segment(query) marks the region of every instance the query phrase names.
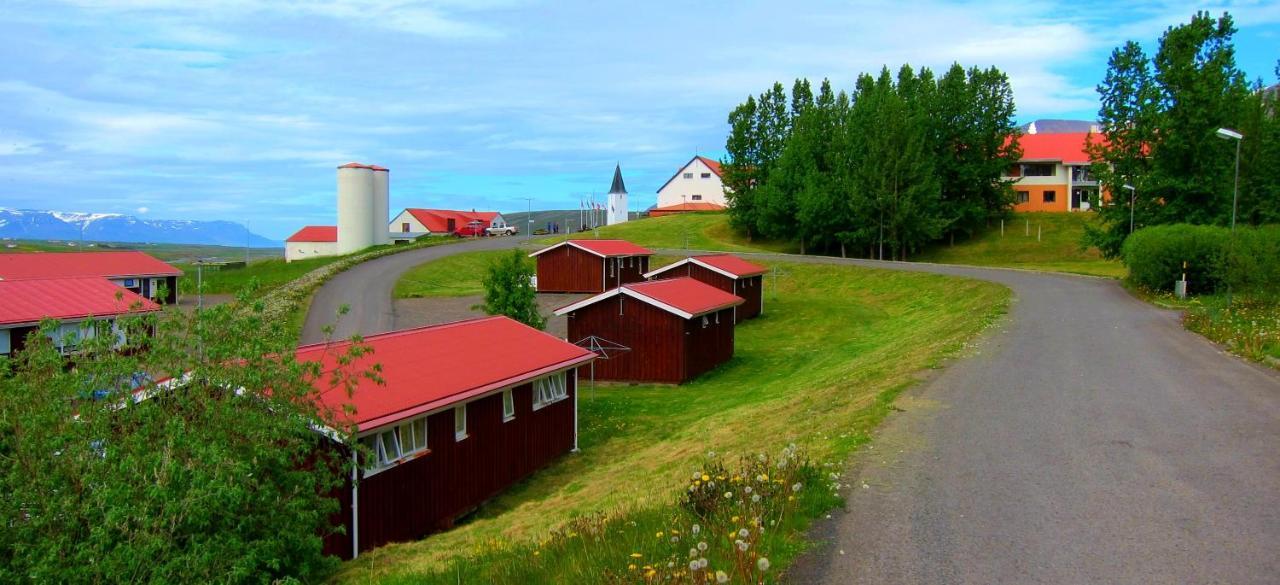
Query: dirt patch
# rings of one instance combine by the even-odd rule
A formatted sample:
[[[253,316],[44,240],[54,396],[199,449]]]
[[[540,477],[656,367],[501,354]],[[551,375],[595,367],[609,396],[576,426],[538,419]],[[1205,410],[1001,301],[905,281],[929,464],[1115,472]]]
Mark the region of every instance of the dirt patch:
[[[175,305],[180,309],[187,312],[194,311],[197,307],[198,303],[202,302],[204,307],[210,307],[230,302],[235,300],[236,295],[232,294],[213,294],[205,293],[202,299],[194,294],[181,295]]]
[[[483,316],[484,312],[477,307],[483,302],[482,296],[476,296],[399,299],[394,300],[395,329],[400,330],[409,328],[455,321]],[[553,310],[587,296],[578,294],[538,294],[538,301],[541,312],[547,319],[546,331],[558,337],[564,338],[567,334],[567,318],[552,315]]]

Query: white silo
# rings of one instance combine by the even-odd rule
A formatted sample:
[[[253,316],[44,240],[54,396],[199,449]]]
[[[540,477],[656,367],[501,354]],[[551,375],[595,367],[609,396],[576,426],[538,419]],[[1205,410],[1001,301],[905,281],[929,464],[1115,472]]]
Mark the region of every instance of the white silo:
[[[373,209],[372,213],[374,244],[381,245],[390,244],[389,209],[389,169],[372,164],[373,178]]]
[[[337,254],[346,254],[361,250],[374,244],[374,172],[369,166],[353,162],[338,167],[337,180],[338,202],[337,237]]]

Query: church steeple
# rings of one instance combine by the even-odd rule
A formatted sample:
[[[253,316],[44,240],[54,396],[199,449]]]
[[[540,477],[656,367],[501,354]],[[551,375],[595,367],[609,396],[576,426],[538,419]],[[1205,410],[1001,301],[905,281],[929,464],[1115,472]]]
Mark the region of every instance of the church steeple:
[[[620,169],[620,162],[615,168],[615,172],[613,178],[611,188],[609,192],[611,194],[619,193],[623,194],[627,193]]]

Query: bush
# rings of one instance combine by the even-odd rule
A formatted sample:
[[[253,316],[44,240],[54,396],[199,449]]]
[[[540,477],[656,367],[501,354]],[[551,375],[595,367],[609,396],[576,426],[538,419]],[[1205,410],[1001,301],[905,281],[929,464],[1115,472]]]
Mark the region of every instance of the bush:
[[[1123,244],[1123,259],[1130,272],[1130,280],[1135,284],[1156,291],[1168,291],[1173,289],[1175,281],[1180,280],[1183,273],[1183,262],[1187,263],[1186,274],[1190,293],[1214,292],[1223,283],[1221,275],[1229,230],[1221,227],[1174,224],[1144,228],[1130,235]]]
[[[1273,225],[1256,228],[1238,228],[1234,243],[1228,246],[1226,257],[1227,274],[1234,291],[1256,297],[1275,300],[1280,294],[1280,226]]]

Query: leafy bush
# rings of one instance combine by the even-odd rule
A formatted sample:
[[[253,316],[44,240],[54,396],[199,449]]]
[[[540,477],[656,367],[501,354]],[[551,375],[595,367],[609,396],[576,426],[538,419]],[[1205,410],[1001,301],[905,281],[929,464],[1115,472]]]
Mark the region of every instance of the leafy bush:
[[[1141,229],[1128,237],[1123,245],[1123,255],[1133,283],[1153,291],[1169,291],[1183,273],[1183,261],[1187,263],[1186,273],[1191,293],[1208,293],[1224,290],[1229,282],[1237,293],[1259,295],[1274,295],[1280,288],[1280,226],[1250,227],[1238,226],[1234,237],[1228,227],[1199,225],[1173,224]]]
[[[490,266],[483,280],[485,295],[483,310],[490,315],[504,315],[537,329],[545,329],[546,319],[540,314],[532,279],[536,271],[533,263],[521,250],[513,250],[501,257]]]

